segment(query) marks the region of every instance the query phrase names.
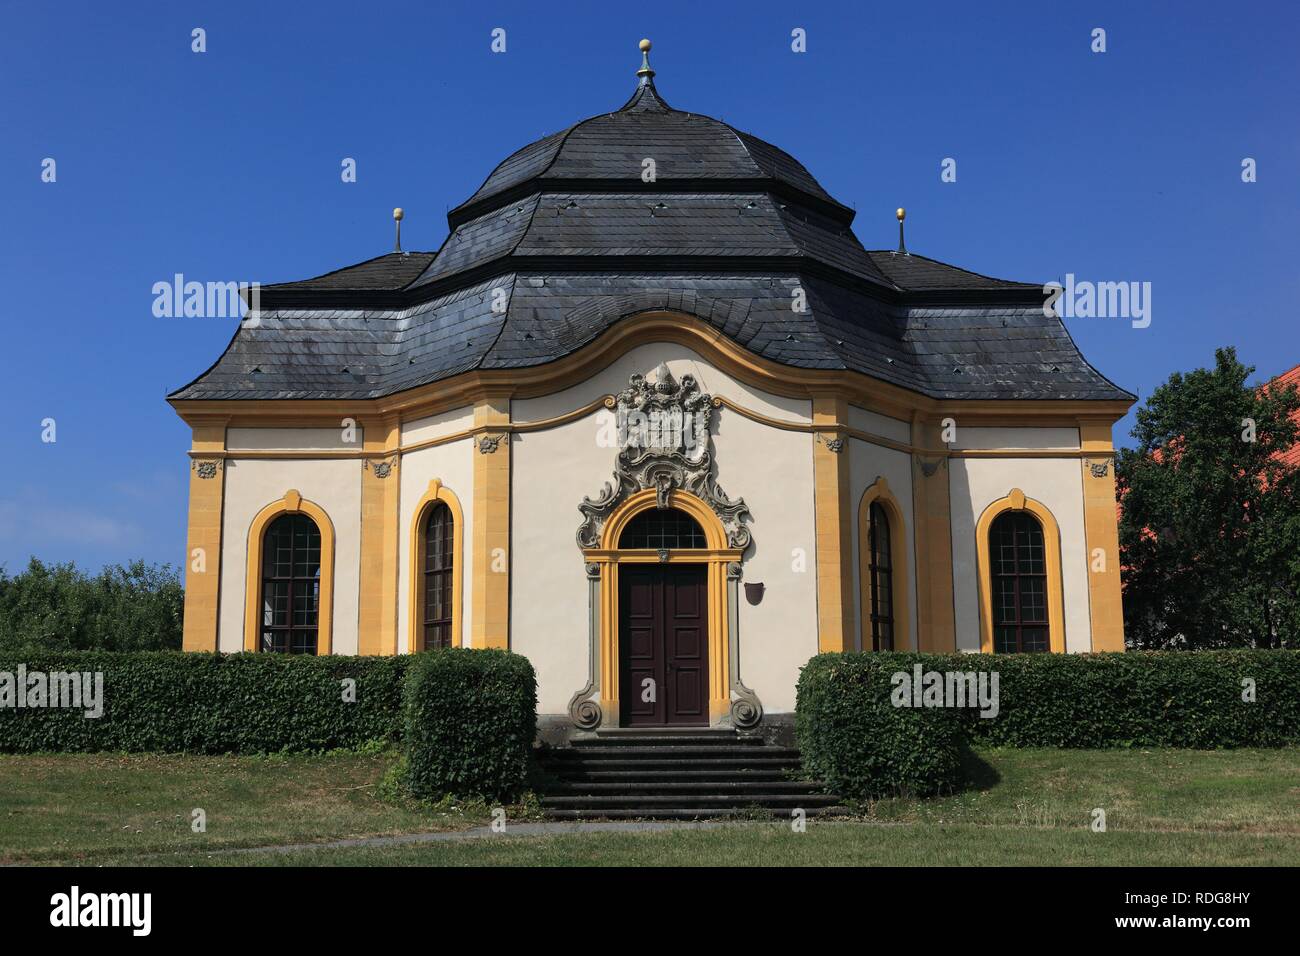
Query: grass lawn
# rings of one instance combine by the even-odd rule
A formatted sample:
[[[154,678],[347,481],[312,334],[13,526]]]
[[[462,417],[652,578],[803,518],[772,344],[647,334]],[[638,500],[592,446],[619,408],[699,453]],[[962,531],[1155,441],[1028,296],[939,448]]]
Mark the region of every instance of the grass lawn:
[[[196,865],[717,865],[891,865],[925,864],[1275,865],[1300,865],[1300,750],[1176,751],[982,750],[974,788],[938,800],[888,800],[865,806],[854,822],[809,821],[807,833],[793,833],[788,824],[747,824],[714,830],[514,836],[510,833],[456,841],[344,848],[317,847],[272,853],[231,853],[231,848],[321,842],[342,838],[470,828],[488,822],[487,807],[429,809],[395,800],[381,782],[394,757],[345,754],[312,757],[0,756],[0,862]],[[207,833],[191,832],[191,810],[199,806],[207,812]],[[1090,830],[1093,808],[1106,811],[1107,833]]]
[[[148,854],[290,843],[468,827],[488,821],[488,810],[482,806],[441,813],[380,798],[381,780],[395,757],[339,753],[322,756],[214,757],[171,755],[0,755],[0,863],[28,862],[62,864],[144,861]],[[206,812],[206,832],[192,832],[192,811],[199,807]]]

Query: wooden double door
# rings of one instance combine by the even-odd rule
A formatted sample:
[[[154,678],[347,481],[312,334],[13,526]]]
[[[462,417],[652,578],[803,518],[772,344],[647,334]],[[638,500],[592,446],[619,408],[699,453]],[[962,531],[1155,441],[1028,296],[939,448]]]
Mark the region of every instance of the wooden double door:
[[[708,673],[708,589],[706,565],[687,564],[626,564],[619,566],[619,633],[620,726],[701,726],[709,724]]]

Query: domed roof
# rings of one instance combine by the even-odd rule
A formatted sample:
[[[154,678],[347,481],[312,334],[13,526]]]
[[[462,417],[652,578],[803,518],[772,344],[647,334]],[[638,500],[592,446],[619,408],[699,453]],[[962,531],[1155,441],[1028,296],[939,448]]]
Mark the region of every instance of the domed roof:
[[[848,224],[854,212],[834,200],[800,162],[781,149],[712,117],[674,109],[661,97],[650,77],[644,77],[634,94],[618,111],[596,115],[519,149],[498,165],[475,194],[449,214],[452,228],[523,192],[544,189],[569,190],[623,188],[641,190],[697,187],[714,190],[771,190],[799,199]],[[653,182],[646,182],[647,161],[653,161]]]
[[[814,269],[892,293],[899,289],[872,260],[850,230],[854,212],[832,198],[797,160],[778,148],[715,119],[671,108],[657,91],[648,62],[643,62],[638,87],[621,109],[589,118],[519,150],[498,165],[475,194],[447,215],[451,233],[434,259],[409,288],[430,291],[475,279],[488,271],[519,267],[557,272],[593,268],[649,269],[678,268]]]
[[[644,58],[636,90],[621,109],[589,118],[517,151],[497,166],[473,196],[449,214],[450,233],[436,254],[398,251],[311,279],[261,287],[259,322],[242,324],[222,357],[203,375],[171,396],[173,400],[378,398],[475,370],[500,372],[548,363],[581,349],[616,324],[648,311],[690,314],[757,356],[798,369],[849,370],[934,398],[1130,400],[1083,359],[1058,317],[1044,315],[1042,285],[995,280],[905,251],[866,251],[851,230],[853,211],[834,200],[799,162],[779,148],[709,117],[673,109],[660,97]]]

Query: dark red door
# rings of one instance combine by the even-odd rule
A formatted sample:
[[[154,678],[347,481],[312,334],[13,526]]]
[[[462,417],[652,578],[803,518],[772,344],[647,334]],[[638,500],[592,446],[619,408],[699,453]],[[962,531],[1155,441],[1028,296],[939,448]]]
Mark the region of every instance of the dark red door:
[[[619,567],[620,589],[620,725],[625,726],[687,726],[708,724],[707,597],[707,574],[704,565],[623,565]]]

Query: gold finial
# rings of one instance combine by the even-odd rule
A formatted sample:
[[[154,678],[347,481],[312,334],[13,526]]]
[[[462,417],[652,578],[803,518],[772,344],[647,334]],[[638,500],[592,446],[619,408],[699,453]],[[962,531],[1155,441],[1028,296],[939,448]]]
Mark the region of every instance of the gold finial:
[[[641,78],[641,85],[646,85],[652,83],[655,72],[650,66],[648,59],[648,54],[652,46],[650,39],[642,39],[639,43],[639,48],[643,55],[643,61],[641,66],[636,75]]]
[[[897,250],[897,254],[907,254],[904,241],[904,223],[906,212],[902,206],[896,209],[896,215],[899,225],[899,245]]]
[[[393,208],[393,217],[396,227],[396,235],[395,252],[401,252],[400,239],[400,226],[401,222],[404,217],[404,210],[400,207]]]
[[[904,208],[900,207],[896,210],[896,218],[901,222],[905,220],[906,212]]]

